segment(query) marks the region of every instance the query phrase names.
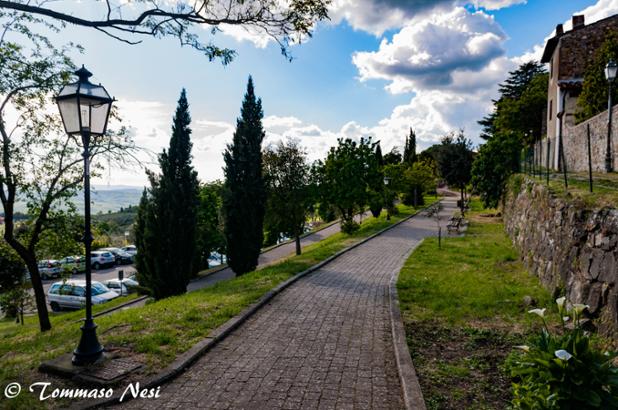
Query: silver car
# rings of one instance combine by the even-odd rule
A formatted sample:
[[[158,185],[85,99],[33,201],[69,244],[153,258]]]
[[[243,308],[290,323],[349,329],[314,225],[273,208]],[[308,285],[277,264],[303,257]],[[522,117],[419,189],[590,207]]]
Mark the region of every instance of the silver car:
[[[93,251],[91,254],[91,263],[93,269],[97,270],[103,267],[110,267],[115,265],[116,261],[115,257],[111,252],[107,251]]]
[[[85,306],[86,298],[86,282],[83,280],[71,280],[63,282],[57,282],[52,285],[48,292],[48,301],[53,311],[59,311],[64,308],[73,309],[80,309]],[[99,282],[93,280],[91,292],[93,304],[102,304],[119,296],[114,292]]]
[[[104,283],[110,290],[120,295],[127,295],[130,293],[134,292],[139,285],[137,281],[129,278],[126,278],[121,280],[115,279],[108,280]]]
[[[121,249],[125,252],[132,256],[135,256],[137,253],[137,249],[135,245],[129,245],[122,248]]]
[[[42,260],[38,262],[38,268],[41,278],[45,280],[53,277],[57,278],[61,276],[62,268],[60,262],[56,260]]]

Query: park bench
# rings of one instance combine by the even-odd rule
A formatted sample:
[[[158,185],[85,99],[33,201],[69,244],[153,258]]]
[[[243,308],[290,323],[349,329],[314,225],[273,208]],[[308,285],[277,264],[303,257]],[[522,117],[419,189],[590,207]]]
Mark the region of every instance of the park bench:
[[[448,224],[447,222],[447,227],[448,233],[450,233],[454,231],[458,233],[463,221],[463,217],[458,217],[454,216],[450,218]]]

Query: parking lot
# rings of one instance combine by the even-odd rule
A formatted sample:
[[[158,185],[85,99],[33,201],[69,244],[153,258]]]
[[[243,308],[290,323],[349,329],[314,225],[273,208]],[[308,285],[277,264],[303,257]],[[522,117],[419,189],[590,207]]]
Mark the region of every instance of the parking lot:
[[[118,272],[123,269],[125,278],[134,273],[135,273],[135,269],[134,265],[120,265],[113,267],[102,269],[92,271],[92,280],[94,281],[103,282],[110,279],[114,279],[118,278]],[[63,280],[58,278],[53,278],[55,279],[43,280],[43,285],[46,296],[49,289],[53,283]],[[77,280],[85,280],[85,273],[80,273],[78,274],[72,275],[70,279]]]

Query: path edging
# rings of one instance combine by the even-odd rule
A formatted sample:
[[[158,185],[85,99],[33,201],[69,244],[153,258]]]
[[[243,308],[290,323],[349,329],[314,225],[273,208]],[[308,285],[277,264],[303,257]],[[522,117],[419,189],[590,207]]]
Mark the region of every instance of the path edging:
[[[404,403],[406,410],[426,410],[426,407],[416,372],[412,360],[406,339],[405,329],[402,318],[397,290],[397,283],[399,276],[401,270],[392,276],[389,286],[390,315],[395,356],[400,381],[402,388]],[[410,256],[425,239],[421,239],[410,251],[406,257],[406,261]]]
[[[261,308],[269,302],[277,295],[297,281],[359,246],[416,216],[433,204],[426,206],[399,221],[341,250],[333,255],[284,281],[263,295],[260,299],[220,326],[211,331],[209,335],[188,350],[177,357],[173,362],[160,372],[140,384],[140,389],[150,389],[158,387],[180,375],[196,361],[235,330]],[[78,403],[70,408],[81,409],[92,409],[119,403],[120,394],[114,393],[113,397],[89,403]],[[123,403],[130,401],[133,397],[129,397]]]

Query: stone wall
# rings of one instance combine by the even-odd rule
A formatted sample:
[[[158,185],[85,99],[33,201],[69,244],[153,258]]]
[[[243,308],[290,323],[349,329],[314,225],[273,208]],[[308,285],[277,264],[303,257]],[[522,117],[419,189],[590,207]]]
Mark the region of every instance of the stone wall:
[[[584,122],[577,125],[566,125],[563,130],[564,136],[564,153],[568,172],[588,172],[588,163],[587,130],[589,125],[590,131],[592,168],[593,172],[605,172],[605,160],[607,141],[607,131],[608,119],[607,110]],[[614,105],[613,109],[612,140],[612,149],[614,170],[618,170],[618,105]],[[536,155],[540,154],[543,159],[543,166],[546,167],[547,139],[543,139],[536,149]],[[556,153],[555,149],[556,137],[550,139],[550,164],[555,164],[554,159]]]
[[[576,200],[567,200],[551,195],[545,186],[520,176],[513,176],[504,201],[504,219],[507,232],[520,252],[526,265],[556,297],[564,294],[571,303],[584,303],[590,306],[589,315],[601,333],[618,339],[618,210],[608,208],[589,210]]]

